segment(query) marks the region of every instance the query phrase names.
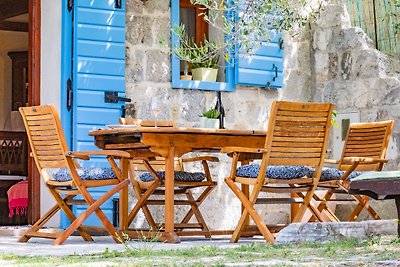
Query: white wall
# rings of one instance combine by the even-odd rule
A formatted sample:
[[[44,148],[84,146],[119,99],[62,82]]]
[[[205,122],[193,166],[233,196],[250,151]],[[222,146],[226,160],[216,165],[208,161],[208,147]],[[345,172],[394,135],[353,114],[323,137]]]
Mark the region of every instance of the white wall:
[[[10,130],[11,125],[10,124],[9,118],[11,110],[12,94],[12,62],[10,58],[7,53],[11,51],[28,51],[28,33],[16,32],[0,31],[0,130]]]
[[[41,104],[46,104],[53,103],[59,110],[60,106],[60,100],[61,90],[60,86],[61,80],[61,20],[62,22],[61,11],[62,7],[61,0],[42,0],[41,5],[42,10],[41,13],[41,88],[40,97]],[[43,214],[49,210],[51,206],[55,204],[53,197],[49,193],[45,186],[42,183],[41,188],[41,214]],[[57,217],[49,222],[47,226],[59,226],[59,212]]]

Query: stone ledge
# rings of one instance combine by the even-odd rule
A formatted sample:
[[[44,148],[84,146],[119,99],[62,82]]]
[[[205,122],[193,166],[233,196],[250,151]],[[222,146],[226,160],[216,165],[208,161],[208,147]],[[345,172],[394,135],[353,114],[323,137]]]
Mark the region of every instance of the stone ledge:
[[[342,240],[352,238],[360,240],[366,239],[372,236],[387,235],[397,235],[397,220],[370,220],[372,221],[350,222],[338,222],[316,223],[292,223],[279,232],[276,237],[276,244],[282,244],[311,242],[325,242]]]

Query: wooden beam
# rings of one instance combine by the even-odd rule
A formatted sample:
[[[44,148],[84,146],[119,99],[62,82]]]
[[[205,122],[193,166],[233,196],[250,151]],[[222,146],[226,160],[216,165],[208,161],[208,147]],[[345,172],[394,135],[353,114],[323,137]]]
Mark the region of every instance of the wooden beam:
[[[28,13],[28,0],[20,0],[16,1],[4,0],[0,0],[0,21],[13,17]]]
[[[28,23],[13,22],[3,21],[4,22],[0,22],[0,30],[7,31],[28,32],[29,31],[28,27]]]

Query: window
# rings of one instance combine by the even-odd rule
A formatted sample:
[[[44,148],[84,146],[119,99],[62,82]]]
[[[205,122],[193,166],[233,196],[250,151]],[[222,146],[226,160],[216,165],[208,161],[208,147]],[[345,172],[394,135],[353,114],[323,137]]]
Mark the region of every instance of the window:
[[[225,62],[224,55],[220,57],[217,82],[210,82],[195,80],[182,80],[180,76],[183,72],[184,67],[178,57],[172,53],[172,88],[179,88],[222,91],[234,91],[237,84],[244,85],[277,88],[282,87],[283,81],[283,54],[282,39],[280,34],[276,34],[275,38],[270,43],[266,42],[256,51],[255,55],[251,56],[237,52],[236,54],[229,50],[229,62]],[[221,32],[209,26],[199,14],[205,12],[200,6],[192,5],[189,0],[171,0],[171,23],[172,27],[183,24],[189,37],[193,37],[197,44],[201,43],[205,36],[211,41],[218,40],[223,42],[225,38]],[[172,34],[171,44],[173,48],[179,46],[179,38],[174,34]]]

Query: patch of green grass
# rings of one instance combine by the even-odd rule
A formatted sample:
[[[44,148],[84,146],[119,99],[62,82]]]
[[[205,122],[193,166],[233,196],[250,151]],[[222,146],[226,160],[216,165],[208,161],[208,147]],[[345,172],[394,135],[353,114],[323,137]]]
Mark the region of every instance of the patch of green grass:
[[[208,246],[199,246],[185,249],[157,250],[156,242],[154,247],[136,246],[134,240],[121,252],[107,249],[102,253],[90,255],[76,255],[57,257],[31,257],[0,254],[0,261],[8,263],[2,265],[49,266],[66,266],[70,265],[83,266],[87,263],[108,262],[113,266],[224,266],[242,263],[250,264],[254,262],[263,262],[274,261],[275,266],[291,266],[306,262],[308,266],[331,266],[340,265],[344,262],[350,266],[371,266],[377,261],[400,259],[400,248],[398,240],[392,241],[374,237],[366,241],[358,241],[353,239],[335,242],[312,244],[272,245],[265,243],[254,243],[228,248],[222,248],[214,245]]]

